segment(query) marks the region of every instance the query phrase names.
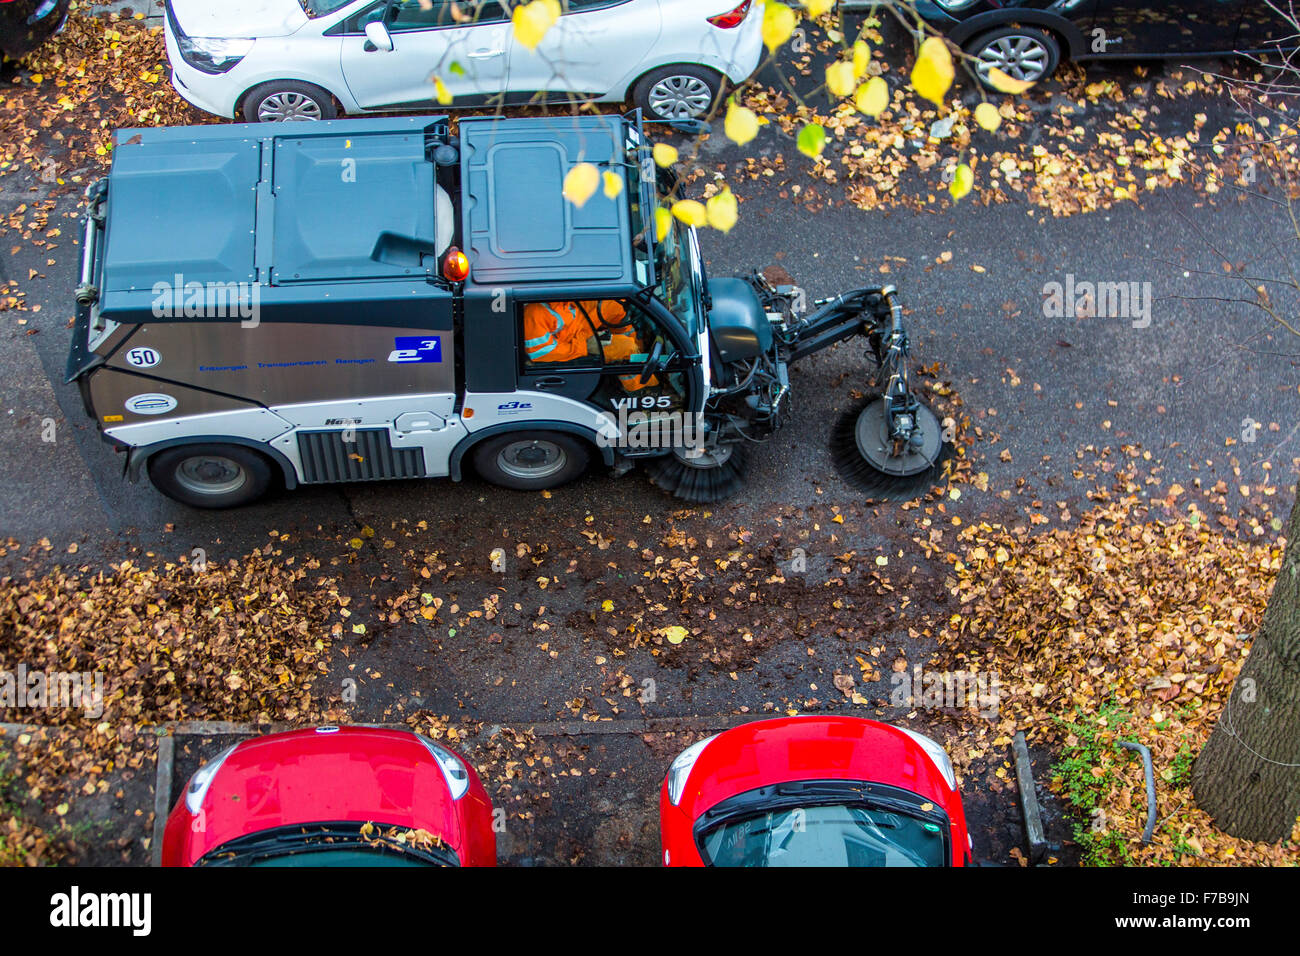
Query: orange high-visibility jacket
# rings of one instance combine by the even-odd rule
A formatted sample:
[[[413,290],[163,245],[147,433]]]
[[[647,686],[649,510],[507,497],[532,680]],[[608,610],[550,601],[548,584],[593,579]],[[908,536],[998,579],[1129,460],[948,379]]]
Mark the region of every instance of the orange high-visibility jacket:
[[[524,307],[525,352],[531,362],[566,362],[590,356],[592,328],[588,318],[595,324],[597,332],[626,319],[626,309],[613,299],[599,301],[530,303]],[[634,330],[612,330],[611,341],[602,348],[605,361],[613,363],[630,362],[645,352]],[[625,389],[634,390],[658,384],[653,378],[645,384],[639,383],[639,375],[619,377]]]

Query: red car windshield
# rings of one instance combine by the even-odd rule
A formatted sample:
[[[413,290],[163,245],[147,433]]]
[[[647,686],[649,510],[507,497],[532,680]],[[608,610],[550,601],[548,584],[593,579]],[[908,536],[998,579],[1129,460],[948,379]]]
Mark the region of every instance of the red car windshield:
[[[746,791],[707,810],[695,825],[695,838],[705,865],[737,867],[944,867],[951,861],[950,822],[944,810],[919,795],[896,787],[847,780],[797,781]]]
[[[941,828],[937,824],[921,821],[906,815],[849,805],[833,804],[792,807],[753,815],[720,825],[705,833],[701,840],[706,862],[718,867],[942,867],[946,863],[946,849]]]

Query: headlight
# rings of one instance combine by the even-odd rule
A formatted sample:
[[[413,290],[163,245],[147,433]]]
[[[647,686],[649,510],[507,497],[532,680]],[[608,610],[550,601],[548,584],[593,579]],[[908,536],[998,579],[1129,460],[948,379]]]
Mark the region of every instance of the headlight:
[[[951,760],[942,746],[927,736],[903,727],[896,727],[901,731],[906,734],[920,746],[932,760],[943,776],[951,789],[957,790],[957,782]]]
[[[719,735],[715,734],[690,746],[675,758],[668,771],[668,793],[670,801],[674,806],[679,804],[684,793],[686,782],[693,767],[705,747]]]
[[[949,12],[956,12],[973,6],[978,0],[935,0],[938,6]]]
[[[420,733],[419,738],[439,765],[443,773],[452,796],[453,800],[458,800],[468,791],[470,781],[468,768],[456,755]]]
[[[228,748],[195,772],[189,783],[185,796],[185,803],[188,810],[191,814],[198,814],[208,790],[215,776],[223,763],[239,744],[235,744]]]
[[[176,39],[180,53],[185,62],[202,72],[215,75],[227,72],[242,60],[253,46],[254,39],[239,39],[190,37],[177,34]]]

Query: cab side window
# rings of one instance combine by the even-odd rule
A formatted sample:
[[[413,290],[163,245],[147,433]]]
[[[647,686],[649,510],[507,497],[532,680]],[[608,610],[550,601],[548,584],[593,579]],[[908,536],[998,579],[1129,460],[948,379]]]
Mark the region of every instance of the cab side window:
[[[363,33],[367,23],[383,20],[391,33],[500,22],[510,19],[499,0],[394,0],[391,4],[386,0],[365,9],[348,20],[344,32],[351,34]]]
[[[659,335],[656,325],[638,306],[622,300],[605,299],[601,300],[570,300],[526,303],[522,306],[520,329],[523,361],[526,369],[534,370],[557,364],[573,368],[630,367],[643,365]]]

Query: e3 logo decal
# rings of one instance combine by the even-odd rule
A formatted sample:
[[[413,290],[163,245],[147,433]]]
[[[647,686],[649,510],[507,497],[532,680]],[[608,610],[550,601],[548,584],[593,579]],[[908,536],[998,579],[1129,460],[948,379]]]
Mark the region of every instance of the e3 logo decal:
[[[388,363],[406,364],[415,363],[440,363],[442,359],[440,338],[413,337],[395,337],[395,349],[389,354]]]

